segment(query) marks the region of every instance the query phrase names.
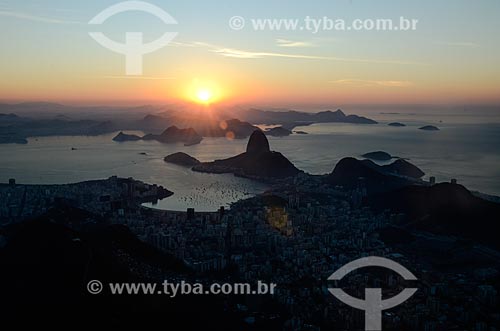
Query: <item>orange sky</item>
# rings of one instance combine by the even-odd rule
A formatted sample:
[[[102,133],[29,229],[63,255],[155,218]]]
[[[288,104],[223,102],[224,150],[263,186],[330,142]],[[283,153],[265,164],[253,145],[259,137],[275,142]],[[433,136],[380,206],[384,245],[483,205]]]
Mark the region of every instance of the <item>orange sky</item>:
[[[0,10],[0,41],[2,48],[0,55],[0,101],[53,101],[69,103],[164,103],[178,100],[193,101],[202,89],[212,95],[210,103],[295,105],[306,104],[500,104],[500,46],[494,42],[500,23],[493,19],[500,2],[487,0],[473,2],[461,0],[438,3],[432,2],[415,5],[393,1],[392,5],[377,6],[363,2],[321,3],[296,5],[283,9],[279,2],[271,1],[253,6],[242,3],[212,8],[205,2],[192,1],[168,5],[168,10],[177,20],[178,37],[166,47],[143,57],[143,76],[124,76],[125,56],[107,50],[89,37],[88,19],[113,2],[106,0],[67,4],[65,9],[50,5],[38,7],[35,1],[17,2],[8,0]],[[236,13],[253,17],[301,17],[305,15],[322,15],[333,11],[346,18],[410,15],[421,20],[418,30],[407,32],[364,32],[315,34],[295,31],[231,31],[227,25],[227,19]],[[145,16],[125,16],[99,28],[114,40],[122,40],[131,22],[151,40],[166,28]]]

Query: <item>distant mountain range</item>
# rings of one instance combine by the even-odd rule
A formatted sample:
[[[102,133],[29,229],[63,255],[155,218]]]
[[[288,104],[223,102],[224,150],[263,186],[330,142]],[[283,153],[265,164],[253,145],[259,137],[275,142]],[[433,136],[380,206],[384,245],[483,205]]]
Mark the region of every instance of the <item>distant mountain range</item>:
[[[282,136],[288,135],[295,126],[329,122],[338,123],[369,124],[378,123],[370,119],[355,115],[346,115],[342,110],[311,113],[295,111],[268,111],[255,109],[245,110],[223,110],[207,111],[206,109],[174,110],[159,106],[117,107],[101,106],[68,106],[56,103],[36,102],[14,104],[0,104],[0,143],[27,143],[27,137],[63,135],[96,135],[127,130],[138,130],[156,135],[160,135],[166,128],[173,126],[183,129],[193,128],[201,137],[227,137],[233,139],[244,139],[248,137],[257,129],[256,124],[278,124],[281,128],[269,130],[269,135]]]
[[[27,137],[63,135],[97,135],[115,131],[116,129],[112,122],[108,121],[80,120],[73,121],[59,118],[47,119],[35,119],[18,116],[14,114],[0,114],[0,143],[27,143]]]
[[[279,124],[288,129],[292,129],[296,126],[317,123],[342,123],[365,124],[377,124],[377,122],[368,118],[356,115],[346,115],[342,110],[330,111],[331,110],[315,113],[309,113],[290,110],[291,111],[268,111],[256,109],[251,109],[249,110],[239,112],[238,117],[243,120],[256,124],[266,124],[270,125],[275,124]]]
[[[261,124],[278,125],[280,127],[271,129],[266,134],[277,136],[285,136],[293,133],[290,131],[297,126],[318,123],[341,123],[364,124],[376,124],[377,122],[367,118],[354,115],[345,115],[341,110],[333,111],[327,111],[316,113],[310,113],[294,111],[268,111],[253,109],[233,112],[230,115],[238,118],[228,119],[228,112],[214,113],[198,112],[194,114],[174,112],[176,113],[166,112],[155,115],[151,114],[144,117],[144,119],[137,124],[139,129],[145,131],[153,131],[161,129],[171,125],[175,125],[186,128],[190,127],[195,129],[199,134],[205,137],[219,137],[226,136],[229,132],[235,139],[243,139],[248,137],[254,131],[259,128],[253,125]]]
[[[48,102],[23,102],[21,103],[15,103],[11,104],[7,103],[0,103],[0,113],[14,113],[21,116],[34,117],[53,117],[58,114],[83,114],[90,113],[88,114],[111,113],[116,111],[135,112],[139,113],[150,112],[154,112],[163,109],[162,107],[157,107],[149,105],[135,106],[78,106],[66,105],[58,103]]]

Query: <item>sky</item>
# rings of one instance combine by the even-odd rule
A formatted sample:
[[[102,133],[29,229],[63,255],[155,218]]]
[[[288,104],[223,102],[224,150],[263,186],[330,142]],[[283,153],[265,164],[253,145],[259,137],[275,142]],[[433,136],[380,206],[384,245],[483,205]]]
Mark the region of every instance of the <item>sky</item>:
[[[288,107],[309,104],[345,105],[350,104],[500,104],[500,1],[496,0],[379,0],[362,0],[288,1],[268,0],[238,1],[218,0],[148,1],[170,14],[178,24],[166,24],[151,14],[138,11],[119,13],[100,25],[88,25],[89,21],[101,11],[120,1],[98,0],[76,1],[48,0],[0,0],[0,100],[9,102],[26,101],[51,101],[67,103],[131,103],[163,103],[178,100],[196,100],[201,91],[209,94],[212,102],[239,104],[262,104]],[[323,17],[333,20],[344,19],[349,26],[354,19],[392,19],[399,24],[400,17],[419,20],[415,30],[407,31],[334,31],[330,29],[254,30],[252,24],[255,19],[279,19],[298,20],[302,28],[306,17],[322,22]],[[123,44],[126,32],[143,32],[145,42],[152,42],[166,32],[178,32],[177,36],[165,47],[143,56],[143,71],[141,76],[127,76],[125,70],[125,56],[106,49],[89,36],[89,32],[103,32],[110,39]],[[228,23],[234,15],[245,18],[245,27],[239,30],[232,29]]]

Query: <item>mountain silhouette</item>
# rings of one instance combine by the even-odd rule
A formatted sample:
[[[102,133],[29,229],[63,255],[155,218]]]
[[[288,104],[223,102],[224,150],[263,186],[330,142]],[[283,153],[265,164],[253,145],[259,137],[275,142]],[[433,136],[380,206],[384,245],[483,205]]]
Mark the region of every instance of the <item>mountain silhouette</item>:
[[[376,124],[377,122],[368,118],[356,115],[347,115],[340,109],[333,111],[329,110],[316,113],[301,112],[292,110],[280,111],[268,111],[257,109],[250,109],[239,113],[238,116],[242,119],[254,123],[279,124],[288,127],[293,123],[298,126],[301,123],[341,123],[364,124]]]
[[[413,178],[417,179],[423,177],[425,174],[421,169],[407,161],[403,159],[399,159],[388,165],[381,166],[370,160],[362,160],[361,162],[375,170],[387,174],[392,175],[396,175]]]
[[[230,158],[211,162],[202,163],[193,167],[194,171],[213,173],[232,173],[236,175],[247,177],[253,177],[262,179],[275,178],[284,178],[293,176],[301,172],[288,159],[278,152],[271,151],[268,140],[265,134],[259,130],[255,130],[250,137],[247,146],[246,152]]]
[[[152,134],[146,135],[141,139],[146,140],[154,140],[158,141],[162,143],[169,143],[182,142],[188,145],[192,145],[200,143],[203,138],[192,128],[180,129],[176,126],[171,126],[165,130],[159,135],[154,135]]]
[[[19,326],[32,325],[34,319],[38,325],[65,326],[77,324],[89,327],[142,327],[153,328],[166,321],[173,325],[182,325],[184,330],[199,330],[209,326],[222,330],[244,329],[243,320],[224,308],[223,298],[215,296],[184,295],[172,298],[167,295],[111,295],[106,287],[107,283],[135,283],[144,282],[161,284],[165,276],[183,278],[194,283],[193,271],[171,255],[162,252],[138,239],[128,228],[122,225],[107,225],[105,220],[82,210],[66,206],[57,206],[39,218],[2,229],[3,235],[6,239],[6,245],[0,249],[0,283],[2,324]],[[92,280],[100,280],[104,286],[103,293],[92,295],[87,292],[87,283]],[[76,223],[78,230],[68,226],[69,221]]]
[[[500,204],[488,201],[475,196],[462,185],[447,183],[442,183],[431,186],[408,186],[392,192],[388,192],[367,198],[367,204],[376,210],[390,209],[396,212],[404,213],[408,217],[407,221],[411,226],[426,231],[448,235],[455,235],[465,238],[473,239],[499,248],[498,235],[500,228]]]
[[[180,129],[175,126],[171,126],[165,130],[159,135],[152,134],[148,134],[142,137],[135,135],[131,134],[127,134],[123,132],[119,132],[113,139],[113,141],[121,142],[143,140],[154,140],[163,143],[172,143],[183,142],[186,146],[193,145],[200,143],[203,138],[192,128]]]
[[[399,166],[385,167],[377,166],[374,162],[367,160],[358,160],[350,156],[339,161],[332,172],[326,177],[326,181],[332,185],[341,186],[348,189],[352,189],[360,187],[366,188],[368,194],[384,192],[390,191],[396,189],[413,184],[415,179],[398,175],[388,170],[395,171]]]
[[[200,161],[193,157],[185,153],[181,152],[177,152],[169,155],[164,158],[165,163],[166,162],[171,163],[183,166],[193,166],[200,163]]]
[[[248,142],[247,144],[246,153],[249,154],[257,154],[266,153],[270,152],[270,146],[267,137],[262,132],[258,131],[254,131],[250,137]]]

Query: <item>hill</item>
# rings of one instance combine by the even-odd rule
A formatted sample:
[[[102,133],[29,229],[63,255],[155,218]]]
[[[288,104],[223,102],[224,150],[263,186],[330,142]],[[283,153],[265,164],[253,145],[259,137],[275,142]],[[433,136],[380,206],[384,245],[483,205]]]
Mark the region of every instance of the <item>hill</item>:
[[[300,172],[289,160],[280,153],[271,151],[267,138],[262,131],[256,129],[252,134],[247,145],[246,152],[227,159],[213,161],[202,163],[193,167],[194,171],[213,173],[232,173],[236,175],[260,179],[283,178],[294,176]]]
[[[442,183],[431,186],[410,186],[368,198],[367,203],[376,210],[390,209],[407,215],[407,222],[412,226],[422,230],[449,235],[456,235],[464,238],[473,239],[499,248],[498,235],[500,228],[500,204],[484,200],[473,195],[462,185],[446,183]]]

